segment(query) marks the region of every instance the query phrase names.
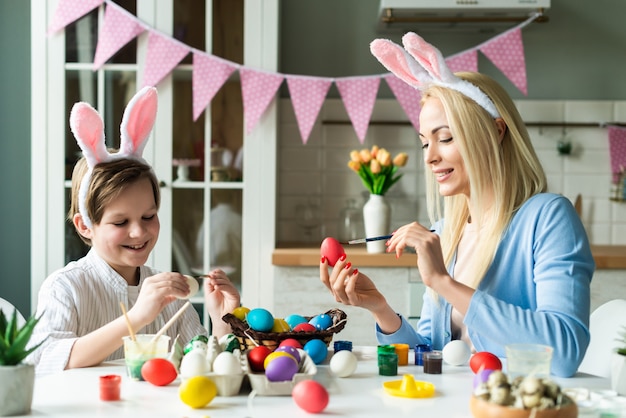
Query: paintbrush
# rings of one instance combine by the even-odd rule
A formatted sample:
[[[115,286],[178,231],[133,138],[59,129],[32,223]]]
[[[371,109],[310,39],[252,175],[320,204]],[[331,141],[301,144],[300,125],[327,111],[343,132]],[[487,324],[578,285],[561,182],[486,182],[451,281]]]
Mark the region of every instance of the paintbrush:
[[[358,239],[350,240],[346,242],[341,242],[339,243],[343,245],[360,244],[375,241],[391,239],[392,235],[384,235],[386,236],[381,236],[366,238],[362,238]]]
[[[375,241],[383,240],[387,240],[391,238],[393,235],[383,235],[385,236],[380,236],[350,240],[346,242],[341,242],[339,243],[343,245],[360,244]],[[430,232],[435,232],[435,230],[430,230]]]

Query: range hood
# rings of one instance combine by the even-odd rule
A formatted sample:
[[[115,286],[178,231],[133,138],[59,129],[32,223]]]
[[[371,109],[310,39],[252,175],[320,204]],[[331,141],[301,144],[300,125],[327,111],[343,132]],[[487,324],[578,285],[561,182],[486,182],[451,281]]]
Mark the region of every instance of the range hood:
[[[443,29],[465,28],[470,29],[485,29],[510,26],[524,21],[534,14],[540,14],[535,22],[544,22],[549,19],[544,13],[550,6],[550,0],[380,0],[378,28],[380,32],[432,29],[436,28]]]

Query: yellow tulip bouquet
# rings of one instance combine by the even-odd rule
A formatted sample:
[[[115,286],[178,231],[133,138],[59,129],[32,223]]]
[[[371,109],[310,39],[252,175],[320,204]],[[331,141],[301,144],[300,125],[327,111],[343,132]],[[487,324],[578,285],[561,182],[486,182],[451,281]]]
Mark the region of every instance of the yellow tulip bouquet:
[[[392,159],[390,153],[385,149],[375,145],[370,149],[365,148],[360,151],[356,150],[351,151],[348,167],[357,173],[365,186],[371,194],[380,195],[384,195],[389,189],[393,185],[402,177],[402,174],[396,174],[399,168],[405,166],[408,159],[408,154],[404,152],[399,153]]]

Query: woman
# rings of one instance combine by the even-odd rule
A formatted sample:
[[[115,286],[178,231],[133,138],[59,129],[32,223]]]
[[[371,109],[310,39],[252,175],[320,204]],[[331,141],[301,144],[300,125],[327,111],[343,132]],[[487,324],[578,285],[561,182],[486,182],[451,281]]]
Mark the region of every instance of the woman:
[[[573,376],[581,362],[589,342],[590,283],[595,267],[585,230],[570,201],[559,195],[546,193],[546,178],[515,105],[501,86],[486,76],[475,73],[451,74],[440,52],[411,32],[403,37],[405,51],[389,41],[374,41],[372,51],[383,64],[400,78],[421,90],[422,104],[419,133],[425,166],[428,211],[433,224],[430,228],[414,223],[400,227],[387,242],[387,251],[400,256],[407,247],[416,250],[418,270],[427,288],[421,317],[416,330],[390,306],[371,280],[342,257],[330,273],[325,258],[320,265],[320,278],[339,302],[368,309],[375,318],[377,338],[380,343],[432,344],[433,349],[441,349],[452,339],[463,339],[475,351],[489,351],[503,358],[505,345],[518,342],[544,344],[554,347],[552,373],[558,376]]]

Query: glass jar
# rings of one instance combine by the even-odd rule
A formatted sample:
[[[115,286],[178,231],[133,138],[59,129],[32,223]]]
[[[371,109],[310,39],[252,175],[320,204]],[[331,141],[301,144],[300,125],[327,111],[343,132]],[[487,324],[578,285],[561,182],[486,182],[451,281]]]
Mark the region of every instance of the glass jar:
[[[345,207],[340,211],[338,233],[338,240],[342,242],[346,242],[350,240],[361,238],[362,218],[361,210],[357,208],[355,199],[348,199]]]

